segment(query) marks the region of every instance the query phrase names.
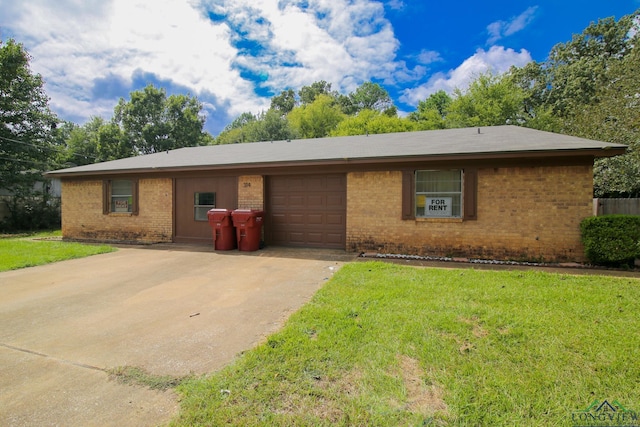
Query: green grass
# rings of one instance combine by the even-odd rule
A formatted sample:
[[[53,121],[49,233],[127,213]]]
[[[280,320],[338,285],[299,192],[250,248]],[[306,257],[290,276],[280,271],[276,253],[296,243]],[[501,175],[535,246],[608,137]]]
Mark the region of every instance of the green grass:
[[[182,394],[181,410],[172,425],[303,426],[341,425],[382,426],[413,425],[498,426],[573,426],[572,413],[585,409],[595,400],[618,401],[629,409],[640,410],[640,283],[637,279],[549,274],[538,272],[499,272],[468,270],[422,269],[372,262],[345,265],[302,309],[292,316],[281,331],[269,337],[265,343],[239,357],[234,363],[209,377],[188,380],[176,389]]]
[[[109,377],[123,384],[132,385],[136,385],[146,387],[150,389],[163,391],[174,388],[187,380],[190,376],[178,377],[168,375],[164,376],[151,374],[142,368],[133,366],[120,366],[107,371]]]
[[[60,231],[57,232],[45,232],[27,236],[23,235],[16,237],[6,237],[0,238],[0,271],[4,271],[40,265],[65,260],[84,257],[92,255],[110,252],[116,249],[106,245],[90,245],[78,243],[66,242],[54,239],[46,240],[60,236]]]

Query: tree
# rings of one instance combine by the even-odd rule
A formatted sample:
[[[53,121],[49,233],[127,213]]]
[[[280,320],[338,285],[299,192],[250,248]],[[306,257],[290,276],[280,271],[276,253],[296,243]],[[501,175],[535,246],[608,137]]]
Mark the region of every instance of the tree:
[[[334,98],[325,94],[319,94],[311,104],[301,106],[294,109],[289,113],[288,118],[291,127],[297,135],[303,138],[318,138],[328,136],[331,131],[335,129],[339,122],[345,117],[340,108],[336,103]]]
[[[588,26],[581,34],[575,35],[570,42],[558,44],[552,48],[547,63],[549,89],[547,103],[553,105],[555,113],[565,116],[581,106],[599,101],[596,95],[597,88],[605,84],[608,80],[608,71],[611,63],[622,59],[630,50],[631,46],[628,41],[630,31],[638,15],[637,13],[623,17],[617,23],[613,17],[600,20]]]
[[[267,141],[288,140],[294,138],[295,134],[291,128],[288,120],[282,116],[275,110],[270,109],[266,113],[262,114],[260,124],[261,122],[263,135],[258,141]]]
[[[602,19],[590,25],[580,34],[574,36],[571,41],[554,45],[547,60],[541,64],[533,62],[520,69],[514,68],[510,73],[514,82],[525,92],[524,109],[528,116],[527,125],[539,129],[550,130],[587,138],[629,145],[630,149],[627,155],[596,160],[594,171],[594,191],[596,196],[627,196],[640,195],[640,171],[639,122],[640,112],[638,102],[639,87],[638,80],[640,58],[638,52],[640,10],[616,21],[612,18]]]
[[[299,90],[298,94],[302,105],[308,105],[313,103],[319,95],[333,96],[336,95],[331,92],[331,83],[322,80],[313,83],[309,86],[304,86]]]
[[[354,105],[350,95],[338,94],[335,96],[336,104],[345,115],[350,116],[356,114],[358,111],[358,106]]]
[[[256,119],[248,123],[242,127],[242,134],[243,142],[249,142],[272,141],[292,139],[293,133],[289,127],[289,123],[285,117],[282,117],[278,111],[271,109],[266,112],[259,114]]]
[[[370,82],[365,82],[349,95],[352,105],[355,107],[356,111],[359,111],[367,109],[379,111],[381,112],[392,108],[393,104],[387,91],[378,84]]]
[[[204,137],[203,129],[204,119],[201,115],[202,105],[197,99],[187,95],[172,95],[167,98],[165,90],[156,88],[152,85],[148,85],[144,90],[132,92],[130,102],[121,98],[114,110],[114,122],[120,126],[125,140],[135,154],[147,154],[172,149],[191,146],[203,145]]]
[[[409,114],[408,118],[417,123],[421,130],[446,129],[446,119],[452,99],[445,91],[441,90],[437,92],[432,94],[426,99],[419,102],[417,110]]]
[[[599,102],[600,98],[596,94],[598,87],[605,85],[610,80],[608,76],[612,64],[624,58],[631,50],[630,36],[633,26],[637,29],[640,10],[626,16],[616,22],[614,18],[607,18],[591,24],[580,34],[575,35],[570,42],[556,44],[552,49],[547,60],[541,63],[533,62],[520,69],[513,69],[512,74],[518,85],[527,92],[526,110],[530,111],[539,107],[552,110],[553,114],[560,117],[569,117],[586,105]]]
[[[239,143],[245,142],[243,128],[234,128],[232,129],[226,129],[221,132],[215,139],[215,145],[221,145]]]
[[[58,147],[56,147],[53,132],[59,122],[56,116],[50,111],[41,76],[30,71],[29,62],[31,58],[22,45],[10,39],[5,43],[0,42],[0,187],[12,195],[7,204],[10,215],[6,218],[0,218],[0,228],[11,230],[34,229],[59,226],[59,210],[57,204],[49,196],[46,182],[41,173],[56,166]]]
[[[3,189],[11,191],[17,198],[32,196],[34,183],[42,180],[42,172],[48,170],[50,158],[55,159],[52,130],[57,126],[58,118],[50,111],[41,76],[32,72],[29,66],[30,56],[21,44],[10,39],[5,43],[0,42],[0,180]]]
[[[99,127],[97,136],[98,142],[98,152],[99,154],[98,161],[114,160],[134,156],[138,154],[134,149],[125,136],[124,132],[117,123],[110,121]]]
[[[98,140],[97,136],[99,128],[104,124],[104,119],[98,117],[94,117],[82,127],[70,122],[65,122],[56,129],[56,138],[60,141],[58,145],[62,148],[57,161],[61,166],[70,167],[91,164],[97,161],[98,157]]]
[[[635,153],[628,153],[624,155],[607,158],[596,159],[594,166],[594,197],[640,197],[640,160]]]
[[[217,144],[224,144],[250,142],[284,140],[293,138],[294,134],[290,127],[287,119],[281,115],[280,111],[276,109],[271,109],[256,116],[249,112],[244,113],[239,116],[219,134],[215,142]]]
[[[525,120],[523,110],[524,92],[506,75],[498,76],[489,73],[481,75],[473,81],[465,92],[455,89],[454,98],[448,107],[447,123],[449,127],[460,127],[489,126],[511,124],[524,124]]]
[[[289,113],[294,108],[296,104],[295,93],[292,89],[288,89],[282,91],[279,95],[272,97],[270,109],[278,111],[281,115],[285,115]]]
[[[406,132],[418,130],[419,126],[416,122],[394,116],[389,116],[381,112],[369,109],[361,110],[357,115],[347,117],[338,124],[335,130],[331,132],[331,136],[345,136],[354,135],[377,134],[397,132]]]
[[[565,120],[564,129],[571,134],[587,138],[628,145],[629,149],[627,154],[611,158],[597,159],[595,170],[594,192],[596,197],[640,197],[640,79],[640,47],[635,40],[631,51],[622,59],[611,64],[608,74],[609,78],[605,84],[596,88],[594,95],[599,101],[584,106]]]

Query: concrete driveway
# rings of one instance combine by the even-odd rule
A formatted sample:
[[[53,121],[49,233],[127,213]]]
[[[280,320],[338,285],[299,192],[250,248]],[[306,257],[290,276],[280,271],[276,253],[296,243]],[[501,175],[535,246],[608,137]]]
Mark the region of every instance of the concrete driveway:
[[[72,426],[136,426],[165,424],[178,409],[176,394],[120,384],[109,379],[106,370],[125,365],[143,368],[152,374],[177,376],[212,372],[231,362],[238,353],[251,348],[280,327],[289,315],[302,306],[343,263],[353,257],[342,252],[270,249],[252,253],[217,253],[206,247],[186,247],[167,245],[148,248],[121,247],[117,252],[20,270],[0,273],[0,426],[49,425]]]

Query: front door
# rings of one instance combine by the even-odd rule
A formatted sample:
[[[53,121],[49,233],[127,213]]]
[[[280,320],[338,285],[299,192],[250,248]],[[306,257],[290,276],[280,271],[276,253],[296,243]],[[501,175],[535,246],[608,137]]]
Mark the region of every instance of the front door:
[[[210,208],[237,209],[237,177],[213,177],[177,178],[175,188],[175,242],[184,243],[212,243],[212,231],[206,213]]]

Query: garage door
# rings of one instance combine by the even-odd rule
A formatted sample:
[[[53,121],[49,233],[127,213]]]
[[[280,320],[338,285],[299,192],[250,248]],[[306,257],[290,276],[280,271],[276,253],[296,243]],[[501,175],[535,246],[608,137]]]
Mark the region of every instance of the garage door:
[[[269,176],[267,180],[267,219],[266,228],[267,242],[276,245],[308,247],[337,248],[345,249],[346,221],[346,177],[342,174],[324,175]]]

